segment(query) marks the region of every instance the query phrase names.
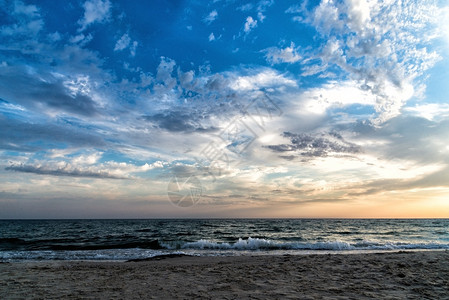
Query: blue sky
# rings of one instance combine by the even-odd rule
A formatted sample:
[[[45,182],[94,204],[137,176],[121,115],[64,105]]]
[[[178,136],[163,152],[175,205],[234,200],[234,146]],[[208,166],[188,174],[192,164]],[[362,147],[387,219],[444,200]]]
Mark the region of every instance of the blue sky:
[[[449,205],[449,89],[447,83],[449,76],[449,5],[444,1],[379,1],[357,0],[335,1],[121,1],[99,0],[75,1],[0,1],[0,218],[207,217],[448,217]],[[179,194],[191,202],[181,205],[168,196],[178,178],[181,183]],[[188,193],[194,187],[198,198]]]

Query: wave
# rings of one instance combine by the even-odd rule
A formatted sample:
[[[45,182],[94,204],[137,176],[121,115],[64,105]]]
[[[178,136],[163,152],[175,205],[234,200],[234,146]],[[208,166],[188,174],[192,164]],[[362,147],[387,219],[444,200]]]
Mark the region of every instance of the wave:
[[[247,239],[239,239],[236,243],[217,242],[206,240],[198,240],[200,241],[186,243],[180,247],[183,249],[211,250],[337,250],[377,250],[426,249],[449,249],[449,244],[437,243],[416,243],[390,242],[382,243],[374,241],[362,241],[353,243],[342,241],[312,242],[278,242],[266,239],[252,238],[251,237]],[[165,245],[166,247],[170,248],[169,246]]]
[[[7,250],[3,247],[0,251],[0,261],[23,260],[117,260],[146,259],[157,255],[178,254],[194,255],[198,256],[245,255],[249,253],[254,254],[258,253],[263,254],[272,252],[280,253],[299,254],[303,251],[330,251],[334,252],[343,251],[363,251],[374,250],[378,251],[393,250],[432,250],[449,249],[449,244],[431,242],[427,243],[410,243],[392,242],[384,243],[373,241],[348,242],[344,241],[310,242],[284,242],[258,238],[250,238],[246,239],[238,239],[235,243],[218,242],[204,239],[193,242],[166,243],[157,241],[153,243],[141,243],[105,245],[66,245],[66,247],[48,246],[43,247],[39,250],[29,248],[25,250],[16,248]],[[1,242],[16,243],[22,244],[28,242],[18,239],[0,239]]]
[[[94,250],[117,249],[126,249],[137,248],[158,250],[166,248],[160,244],[158,240],[149,240],[119,241],[113,241],[101,240],[97,241],[91,240],[86,241],[69,239],[55,239],[33,240],[27,240],[16,238],[0,238],[0,251],[9,251],[13,250],[22,251],[51,250]]]
[[[261,238],[249,238],[245,239],[240,238],[235,242],[220,242],[204,239],[190,242],[182,241],[173,241],[171,242],[155,240],[141,240],[137,239],[123,240],[110,240],[106,239],[98,240],[81,240],[63,239],[31,240],[29,241],[17,238],[0,238],[0,251],[43,251],[47,250],[58,251],[77,251],[119,249],[138,249],[161,250],[180,250],[184,249],[195,250],[231,250],[235,251],[244,250],[255,251],[259,250],[263,251],[280,250],[326,250],[330,251],[351,250],[369,250],[434,249],[449,249],[449,243],[434,242],[420,243],[392,242],[394,241],[384,242],[363,240],[352,242],[338,240],[330,241],[314,241],[314,242],[298,240],[288,241],[278,241]]]

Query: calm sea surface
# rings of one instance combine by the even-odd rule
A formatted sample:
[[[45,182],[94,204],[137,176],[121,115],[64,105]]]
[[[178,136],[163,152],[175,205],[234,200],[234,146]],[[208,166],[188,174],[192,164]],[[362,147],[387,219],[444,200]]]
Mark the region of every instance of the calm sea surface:
[[[222,219],[204,219],[192,220],[187,220],[0,220],[0,260],[43,260],[50,259],[121,260],[143,258],[170,253],[182,253],[194,255],[227,255],[282,254],[323,253],[349,251],[356,251],[449,249],[449,219]]]

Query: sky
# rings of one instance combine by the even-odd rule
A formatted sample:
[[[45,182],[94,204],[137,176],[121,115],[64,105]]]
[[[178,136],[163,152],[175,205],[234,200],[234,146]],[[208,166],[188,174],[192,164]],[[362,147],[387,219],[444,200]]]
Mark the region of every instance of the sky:
[[[449,2],[436,0],[252,1],[114,1],[110,0],[46,1],[24,1],[0,0],[0,218],[250,218],[263,217],[384,218],[449,217]]]

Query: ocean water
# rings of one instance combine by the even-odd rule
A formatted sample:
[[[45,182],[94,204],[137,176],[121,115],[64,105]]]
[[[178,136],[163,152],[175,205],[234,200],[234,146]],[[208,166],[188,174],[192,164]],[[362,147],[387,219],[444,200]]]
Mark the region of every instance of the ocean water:
[[[137,259],[172,253],[179,253],[204,256],[227,255],[299,254],[312,253],[412,250],[449,249],[449,219],[199,219],[169,220],[0,220],[0,260],[120,260]]]

